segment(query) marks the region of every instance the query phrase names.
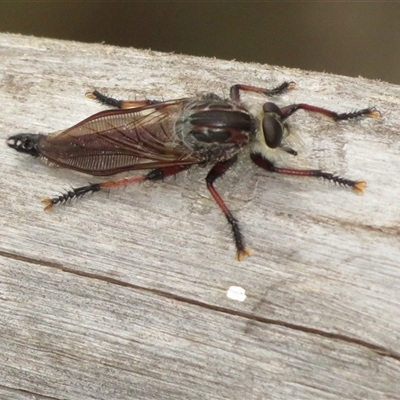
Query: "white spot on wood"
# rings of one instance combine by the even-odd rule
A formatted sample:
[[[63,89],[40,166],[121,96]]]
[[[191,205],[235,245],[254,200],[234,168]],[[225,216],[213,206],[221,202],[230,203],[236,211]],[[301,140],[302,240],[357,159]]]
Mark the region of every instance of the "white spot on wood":
[[[245,289],[242,288],[237,286],[230,286],[227,292],[227,297],[233,300],[242,302],[245,301],[246,297],[247,297],[245,293]]]

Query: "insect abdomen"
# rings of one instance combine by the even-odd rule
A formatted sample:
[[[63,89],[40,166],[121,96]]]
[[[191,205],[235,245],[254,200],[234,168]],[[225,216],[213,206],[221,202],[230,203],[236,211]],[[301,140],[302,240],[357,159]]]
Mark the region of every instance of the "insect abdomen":
[[[44,135],[34,134],[18,134],[12,136],[8,138],[7,142],[9,146],[20,152],[29,154],[33,156],[39,156],[39,153],[37,149],[37,145],[41,136]]]

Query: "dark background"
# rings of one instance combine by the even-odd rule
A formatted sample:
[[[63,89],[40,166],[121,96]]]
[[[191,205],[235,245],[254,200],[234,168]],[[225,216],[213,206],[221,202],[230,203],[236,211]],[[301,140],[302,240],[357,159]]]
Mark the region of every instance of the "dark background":
[[[169,2],[15,2],[0,2],[0,31],[63,39],[145,48],[162,51],[262,63],[378,79],[400,84],[400,2],[324,2],[271,2],[267,1],[259,2],[201,2],[191,1]]]

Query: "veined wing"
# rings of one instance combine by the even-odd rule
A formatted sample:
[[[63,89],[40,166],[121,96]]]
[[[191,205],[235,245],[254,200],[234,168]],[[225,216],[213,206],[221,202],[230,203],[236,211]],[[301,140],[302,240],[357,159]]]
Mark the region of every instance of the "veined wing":
[[[178,139],[175,132],[175,121],[182,115],[183,109],[191,99],[187,98],[163,102],[153,105],[129,109],[103,111],[92,116],[70,128],[47,136],[41,136],[38,145],[38,151],[45,158],[58,165],[96,175],[109,175],[128,170],[149,169],[173,164],[184,165],[197,163],[202,160]]]

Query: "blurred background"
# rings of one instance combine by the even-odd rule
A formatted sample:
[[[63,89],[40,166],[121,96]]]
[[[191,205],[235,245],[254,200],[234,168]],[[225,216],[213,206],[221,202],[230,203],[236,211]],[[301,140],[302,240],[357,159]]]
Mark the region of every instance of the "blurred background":
[[[256,62],[352,76],[360,76],[400,84],[400,2],[366,2],[362,1],[344,2],[315,2],[259,1],[233,2],[219,1],[209,2],[189,1],[169,2],[165,1],[99,2],[2,2],[0,4],[0,31],[86,42],[103,42],[108,44],[211,57],[249,62]]]

